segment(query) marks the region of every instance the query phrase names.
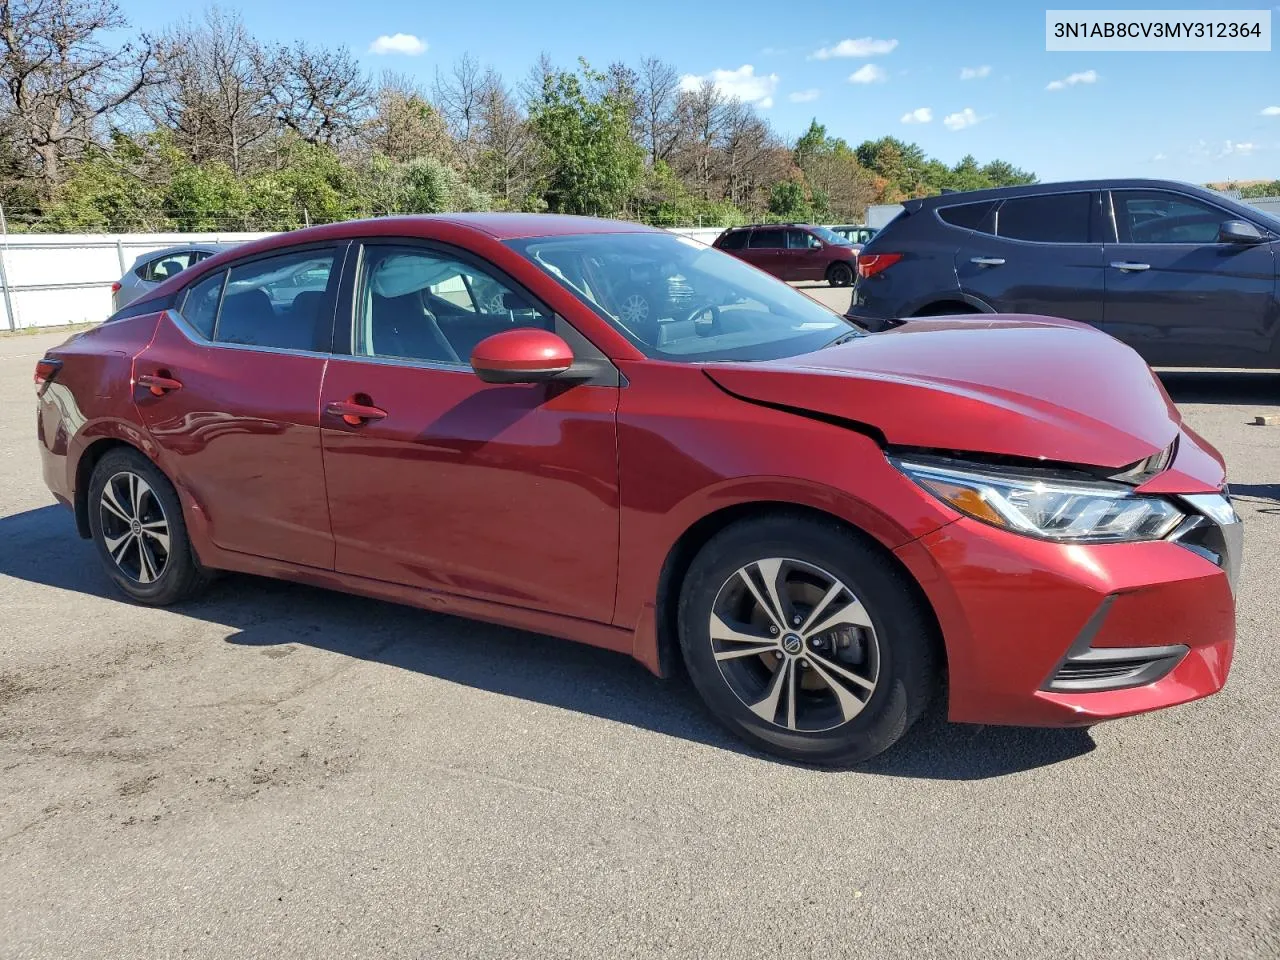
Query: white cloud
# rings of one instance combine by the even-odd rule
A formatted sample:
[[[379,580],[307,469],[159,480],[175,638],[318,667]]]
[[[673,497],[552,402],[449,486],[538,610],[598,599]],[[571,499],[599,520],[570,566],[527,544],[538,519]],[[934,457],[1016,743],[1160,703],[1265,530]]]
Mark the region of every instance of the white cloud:
[[[921,107],[904,114],[900,121],[905,124],[917,124],[930,123],[933,118],[933,113],[930,107]]]
[[[1280,116],[1280,106],[1267,106],[1259,113],[1263,116]]]
[[[1160,162],[1166,160],[1167,156],[1162,152],[1155,154],[1152,158],[1152,162]]]
[[[370,53],[382,55],[389,54],[400,54],[414,56],[424,53],[428,48],[428,43],[411,34],[397,33],[392,35],[382,35],[372,42],[369,48]]]
[[[1088,70],[1082,72],[1072,73],[1062,80],[1056,80],[1049,83],[1045,89],[1052,91],[1058,91],[1079,84],[1092,84],[1097,82],[1099,76],[1095,70]]]
[[[889,54],[898,46],[898,39],[877,39],[870,37],[855,39],[846,39],[831,47],[821,48],[810,55],[809,59],[823,60],[842,57],[850,57],[861,58]]]
[[[814,88],[792,92],[788,97],[789,101],[795,103],[805,103],[817,100],[821,95],[821,90]]]
[[[868,84],[885,82],[888,78],[887,72],[882,68],[873,64],[866,64],[848,77],[849,82],[857,84]]]
[[[716,69],[704,76],[686,74],[680,78],[681,89],[688,91],[697,90],[705,81],[710,81],[724,95],[752,104],[762,109],[770,109],[773,105],[773,96],[779,81],[778,74],[756,75],[754,65],[745,64],[735,70]]]
[[[1251,142],[1234,142],[1230,140],[1226,140],[1221,151],[1219,152],[1218,157],[1221,158],[1232,155],[1245,156],[1249,156],[1257,149],[1257,145]]]
[[[961,69],[960,76],[961,80],[983,79],[990,75],[992,68],[988,65],[982,65],[974,68],[966,67]]]
[[[954,131],[958,131],[977,124],[988,118],[977,114],[972,108],[966,107],[962,111],[945,116],[943,122],[947,129]]]

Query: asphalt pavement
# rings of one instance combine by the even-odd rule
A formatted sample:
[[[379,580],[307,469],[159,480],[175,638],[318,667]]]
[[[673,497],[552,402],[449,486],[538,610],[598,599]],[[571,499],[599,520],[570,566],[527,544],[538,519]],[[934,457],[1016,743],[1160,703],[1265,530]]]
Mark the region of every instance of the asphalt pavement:
[[[1247,532],[1236,659],[1228,687],[1213,699],[1076,732],[924,724],[890,754],[854,771],[819,771],[756,756],[719,731],[685,682],[660,683],[628,658],[542,637],[283,583],[228,575],[201,601],[169,611],[135,607],[114,595],[91,549],[42,485],[34,435],[32,366],[60,335],[0,337],[0,958],[698,957],[1235,958],[1280,956],[1280,546],[1280,427],[1248,426],[1254,414],[1280,412],[1280,374],[1175,373],[1165,381],[1191,424],[1224,451]],[[849,293],[812,288],[824,300]]]

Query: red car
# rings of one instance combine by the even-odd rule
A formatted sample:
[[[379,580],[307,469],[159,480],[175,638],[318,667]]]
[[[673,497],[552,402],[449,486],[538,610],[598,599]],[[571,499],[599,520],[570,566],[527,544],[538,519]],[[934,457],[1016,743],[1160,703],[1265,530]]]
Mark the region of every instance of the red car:
[[[863,246],[822,226],[795,224],[769,224],[730,228],[721,233],[713,243],[715,247],[749,263],[780,279],[788,281],[827,281],[831,286],[842,287],[852,284],[856,272],[858,255]]]
[[[1240,533],[1218,453],[1184,424],[1157,380],[1133,351],[1092,328],[1034,316],[936,318],[868,336],[801,293],[695,241],[623,222],[536,215],[478,214],[386,219],[319,227],[247,244],[190,267],[96,329],[75,336],[37,363],[38,431],[45,479],[124,594],[141,603],[168,604],[192,596],[216,569],[286,578],[565,637],[629,654],[661,676],[683,663],[715,715],[756,746],[818,764],[853,762],[888,748],[942,693],[956,722],[1080,726],[1204,697],[1223,686],[1231,660]],[[631,287],[638,263],[683,291],[641,321],[623,322],[617,297]]]

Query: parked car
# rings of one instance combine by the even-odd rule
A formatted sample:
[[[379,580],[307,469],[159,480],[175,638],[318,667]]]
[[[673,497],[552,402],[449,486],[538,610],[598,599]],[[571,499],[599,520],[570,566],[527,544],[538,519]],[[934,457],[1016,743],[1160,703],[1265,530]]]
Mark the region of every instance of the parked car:
[[[906,202],[904,211],[878,234],[864,250],[848,316],[876,332],[913,317],[971,312],[1030,313],[1050,315],[1090,324],[1129,344],[1152,365],[1256,367],[1280,367],[1280,302],[1277,298],[1280,219],[1212,191],[1182,183],[1148,180],[1111,180],[1048,184],[959,193]]]
[[[1113,339],[1081,325],[1029,316],[935,319],[868,336],[804,294],[696,241],[640,226],[585,218],[508,214],[462,214],[339,223],[263,239],[193,265],[95,329],[74,336],[35,365],[42,475],[121,592],[139,604],[170,604],[196,595],[217,569],[295,580],[555,635],[626,653],[665,677],[680,657],[713,714],[753,745],[799,760],[844,764],[884,751],[941,696],[956,722],[1082,726],[1205,697],[1224,685],[1232,655],[1241,527],[1227,496],[1222,457],[1186,426],[1141,358]],[[689,290],[689,311],[633,322],[618,299],[639,271]]]
[[[878,232],[876,228],[863,225],[836,225],[829,228],[832,232],[843,237],[851,243],[860,246],[865,246]]]
[[[713,246],[786,281],[825,280],[832,286],[847,286],[853,282],[860,247],[824,227],[800,224],[764,224],[726,229],[714,242]]]
[[[114,311],[118,311],[182,270],[227,248],[227,244],[209,243],[189,243],[149,252],[138,257],[131,268],[111,288]]]

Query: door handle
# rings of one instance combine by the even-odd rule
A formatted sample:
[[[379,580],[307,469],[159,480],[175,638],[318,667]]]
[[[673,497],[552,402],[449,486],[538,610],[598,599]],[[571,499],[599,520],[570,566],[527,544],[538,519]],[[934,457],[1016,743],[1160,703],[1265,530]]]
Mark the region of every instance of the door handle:
[[[971,258],[970,262],[976,265],[985,266],[996,266],[1005,265],[1005,258],[989,257],[982,257],[981,256]]]
[[[152,395],[159,397],[168,392],[179,390],[183,387],[181,382],[168,376],[144,374],[136,378],[136,385],[149,389]]]
[[[387,417],[387,411],[369,404],[352,401],[335,401],[327,404],[325,412],[331,416],[340,417],[347,425],[356,426],[368,421],[381,419]]]
[[[1118,269],[1124,272],[1140,272],[1150,269],[1150,264],[1137,262],[1114,261],[1109,265],[1113,268]]]

